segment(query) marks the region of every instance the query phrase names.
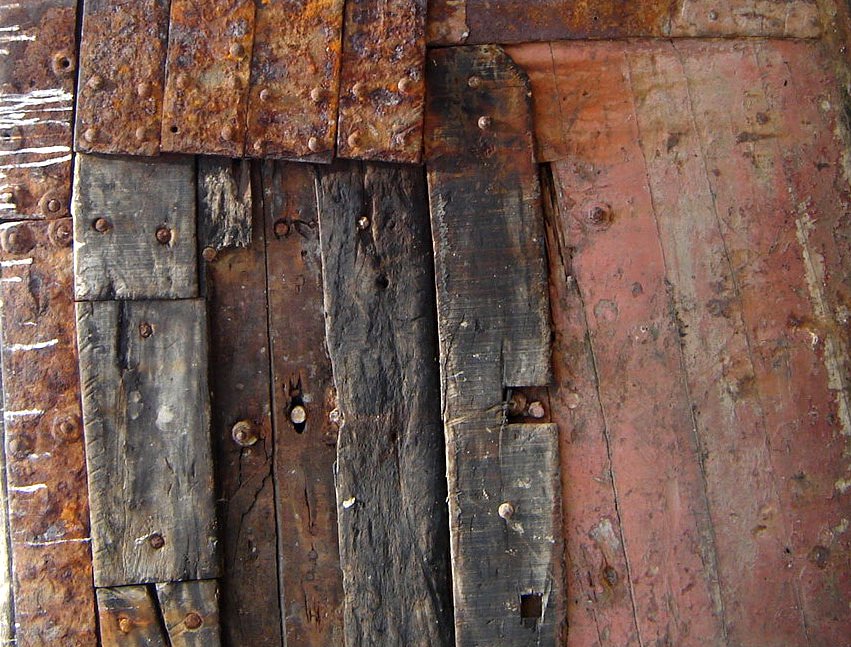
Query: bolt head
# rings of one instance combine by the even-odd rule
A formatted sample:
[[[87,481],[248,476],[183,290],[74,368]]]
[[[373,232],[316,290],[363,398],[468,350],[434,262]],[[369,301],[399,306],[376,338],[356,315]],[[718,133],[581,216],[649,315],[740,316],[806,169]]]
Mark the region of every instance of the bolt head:
[[[324,93],[321,87],[313,87],[310,92],[310,97],[313,102],[316,103],[320,102],[323,99]]]
[[[481,79],[476,76],[470,76],[467,81],[468,87],[475,89],[481,87]]]
[[[142,322],[139,326],[139,333],[142,338],[147,338],[151,337],[154,331],[152,325],[148,322]]]
[[[265,88],[260,91],[259,95],[259,99],[264,102],[269,100],[272,96],[272,95],[271,91],[267,88]]]
[[[105,218],[101,217],[96,219],[93,223],[93,228],[100,233],[104,233],[108,232],[111,228],[111,223]]]
[[[200,628],[203,624],[203,620],[201,616],[196,612],[190,612],[185,616],[184,620],[184,624],[188,630],[196,630]]]
[[[290,419],[293,424],[302,424],[306,421],[307,417],[307,413],[305,408],[300,405],[296,405],[291,409],[290,414]]]
[[[500,517],[506,520],[512,518],[515,512],[515,508],[511,502],[504,502],[499,505],[498,512]]]
[[[97,91],[104,87],[104,80],[102,76],[95,74],[90,77],[86,84],[89,89]]]
[[[481,116],[478,120],[478,125],[479,129],[484,130],[488,130],[492,127],[493,123],[492,117],[488,116]]]
[[[67,210],[64,207],[63,200],[59,198],[56,192],[52,191],[48,191],[39,199],[39,206],[42,213],[46,216],[55,216]]]
[[[719,16],[716,10],[711,10],[708,15],[708,16],[711,21],[715,21],[717,20]]]
[[[243,44],[239,43],[233,43],[230,47],[230,52],[231,56],[237,59],[241,59],[245,57],[246,53],[246,50]]]
[[[290,224],[286,220],[282,219],[277,219],[274,224],[274,233],[277,238],[281,238],[287,236],[290,231]]]
[[[531,417],[538,419],[544,418],[546,414],[545,409],[543,405],[540,401],[535,401],[529,404],[528,412]]]
[[[311,136],[308,141],[308,148],[311,152],[318,153],[321,149],[321,144],[318,138],[314,136]]]
[[[406,94],[410,93],[414,88],[414,81],[409,77],[405,76],[398,81],[397,86],[400,93]]]
[[[59,247],[67,247],[71,245],[73,241],[73,230],[70,221],[66,219],[53,221],[49,227],[48,234],[50,239],[53,244]]]
[[[202,257],[205,261],[210,262],[214,261],[217,256],[217,250],[212,247],[205,247],[202,252]]]
[[[6,252],[14,254],[22,254],[27,252],[35,246],[35,238],[31,229],[26,224],[16,224],[3,230],[0,236],[0,245]]]
[[[172,238],[172,230],[165,226],[160,226],[156,231],[155,235],[158,242],[162,245],[167,245],[171,242]]]
[[[148,137],[148,130],[144,127],[138,127],[135,132],[135,137],[137,141],[141,143],[146,141]]]
[[[98,136],[98,131],[95,127],[91,127],[86,129],[83,135],[84,140],[89,143],[93,143],[97,140]]]
[[[148,541],[150,546],[156,550],[163,548],[165,544],[165,540],[160,533],[152,533],[149,537]]]
[[[258,440],[258,436],[256,430],[255,425],[251,422],[247,420],[240,420],[232,426],[232,438],[240,447],[248,447],[255,444]]]

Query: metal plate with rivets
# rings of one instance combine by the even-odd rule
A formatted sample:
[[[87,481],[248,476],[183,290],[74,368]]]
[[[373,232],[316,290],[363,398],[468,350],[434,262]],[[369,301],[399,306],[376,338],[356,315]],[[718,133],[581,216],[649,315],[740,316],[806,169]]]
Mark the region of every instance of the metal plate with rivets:
[[[255,5],[253,0],[172,0],[171,10],[162,129],[162,150],[187,153],[218,154],[233,157],[242,157],[244,144],[249,74],[255,19]]]
[[[341,157],[362,159],[417,163],[421,160],[424,97],[425,37],[426,0],[355,0],[346,4],[338,131],[338,153]]]
[[[84,5],[83,34],[80,56],[80,77],[76,118],[75,147],[77,151],[153,155],[159,151],[164,69],[168,28],[169,0],[143,0],[131,3],[121,0],[87,0]]]
[[[333,155],[336,134],[343,0],[270,0],[257,5],[248,115],[248,132],[245,151],[246,156],[296,159],[329,162]]]

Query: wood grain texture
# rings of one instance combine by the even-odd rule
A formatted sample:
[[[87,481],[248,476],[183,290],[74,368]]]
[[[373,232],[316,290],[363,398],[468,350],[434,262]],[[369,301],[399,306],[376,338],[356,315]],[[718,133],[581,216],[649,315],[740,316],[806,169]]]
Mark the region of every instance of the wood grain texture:
[[[217,580],[205,580],[165,583],[160,583],[155,586],[162,616],[171,647],[219,647],[221,643],[218,606],[219,590]]]
[[[538,528],[550,527],[554,533],[526,536],[524,551],[516,550],[517,530],[499,516],[500,506],[516,493],[514,484],[537,476],[527,472],[529,464],[503,463],[502,437],[507,433],[504,399],[507,387],[547,385],[550,378],[550,338],[543,226],[537,168],[534,161],[527,79],[499,47],[434,49],[429,58],[429,100],[426,116],[426,153],[434,246],[445,432],[446,436],[456,633],[457,645],[555,645],[562,638],[563,616],[560,533],[560,504],[555,483],[539,492],[544,500],[532,514]],[[558,450],[556,439],[542,447],[537,460],[544,466]],[[541,595],[537,621],[528,617],[527,595]]]
[[[339,414],[326,344],[320,248],[314,168],[310,165],[265,162],[262,177],[269,307],[269,326],[273,375],[273,410],[275,429],[274,469],[279,527],[281,605],[288,644],[315,647],[343,644],[343,591],[338,538],[336,494],[334,478]],[[303,411],[304,421],[297,424],[298,414]]]
[[[198,271],[196,265],[195,173],[193,160],[189,158],[166,157],[146,160],[78,155],[76,159],[73,203],[75,248],[74,253],[75,298],[79,300],[167,298],[191,298],[198,295]]]
[[[14,637],[14,615],[12,595],[12,569],[10,539],[9,517],[7,503],[0,508],[0,645],[10,643]],[[0,444],[4,449],[0,453],[0,501],[7,502],[8,498],[6,479],[5,430],[2,415],[4,410],[2,391],[2,372],[0,372]],[[2,347],[2,330],[0,330],[0,347]]]
[[[97,599],[100,635],[100,644],[104,647],[168,647],[169,643],[158,612],[157,602],[150,587],[144,586],[127,586],[97,589]]]
[[[319,172],[317,189],[328,345],[342,422],[337,447],[336,480],[341,562],[345,595],[345,636],[347,645],[453,645],[445,499],[444,450],[440,419],[437,334],[434,318],[434,289],[430,262],[430,248],[424,173],[419,169],[346,163]]]
[[[270,380],[270,348],[267,313],[265,238],[260,200],[253,200],[249,164],[218,158],[199,159],[199,218],[201,231],[216,231],[199,240],[199,247],[214,249],[215,244],[249,240],[246,246],[218,251],[213,259],[205,262],[206,288],[210,334],[212,419],[223,565],[221,596],[222,637],[226,644],[259,647],[280,647],[282,643],[282,622],[278,573],[279,565],[273,467],[273,443]]]
[[[209,393],[207,383],[207,340],[204,301],[95,302],[76,304],[91,509],[95,583],[104,586],[215,577],[219,574],[209,424]]]

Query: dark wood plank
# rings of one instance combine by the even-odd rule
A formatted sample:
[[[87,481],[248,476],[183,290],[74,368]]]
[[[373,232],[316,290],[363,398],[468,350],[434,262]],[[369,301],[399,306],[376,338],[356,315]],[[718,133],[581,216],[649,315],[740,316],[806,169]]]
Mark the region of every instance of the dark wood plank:
[[[329,162],[333,156],[336,138],[338,97],[344,0],[273,0],[257,4],[256,20],[248,111],[248,129],[246,152],[247,156],[313,160]]]
[[[443,438],[441,430],[433,274],[431,264],[425,181],[422,169],[344,163],[319,172],[318,196],[328,344],[341,419],[337,453],[336,483],[345,605],[345,636],[347,645],[453,645]]]
[[[255,4],[254,0],[172,0],[171,7],[162,128],[162,151],[214,154],[236,157],[242,156],[244,146],[249,75],[254,30]]]
[[[167,42],[170,0],[146,0],[130,3],[119,0],[87,0],[83,5],[82,37],[80,55],[79,92],[76,107],[75,145],[77,151],[153,155],[159,152],[164,82],[164,71]]]
[[[0,41],[4,53],[0,67],[0,151],[4,154],[0,166],[0,219],[54,218],[67,216],[70,201],[71,155],[71,130],[76,60],[76,0],[31,0],[27,2],[9,2],[0,7],[0,22],[4,27]]]
[[[9,511],[14,580],[13,584],[17,645],[43,645],[53,643],[81,647],[93,644],[96,638],[89,531],[89,510],[79,396],[80,389],[73,321],[70,218],[48,222],[11,223],[0,226],[0,326],[3,332],[2,358],[7,499],[2,503]]]
[[[100,634],[100,643],[102,647],[169,647],[168,639],[158,613],[157,604],[150,586],[127,586],[125,587],[103,588],[97,589],[97,598]]]
[[[435,49],[429,58],[429,99],[426,116],[426,150],[435,259],[448,477],[457,645],[555,645],[562,630],[564,612],[561,577],[560,502],[553,487],[546,502],[533,513],[542,516],[534,523],[553,528],[553,535],[523,536],[529,545],[517,551],[518,533],[500,515],[500,506],[509,500],[514,482],[536,478],[526,463],[513,467],[503,462],[501,443],[505,429],[504,391],[509,387],[546,385],[550,378],[550,338],[543,226],[537,168],[534,161],[527,79],[499,47]],[[555,439],[538,458],[543,463],[558,451]],[[528,617],[530,598],[540,613],[537,623]]]
[[[103,586],[217,577],[218,573],[217,546],[209,420],[209,393],[207,385],[207,340],[204,302],[200,300],[105,302],[76,303],[91,510],[95,584]]]
[[[165,157],[158,159],[107,158],[81,154],[76,157],[74,199],[74,240],[75,297],[79,300],[164,298],[190,298],[198,295],[198,270],[196,264],[195,173],[193,159],[183,157]]]
[[[273,441],[270,384],[270,343],[268,334],[265,243],[261,203],[251,198],[250,163],[218,158],[199,159],[199,246],[214,252],[212,256],[205,250],[206,284],[210,337],[212,417],[223,562],[221,597],[221,628],[225,644],[258,647],[280,647],[283,641],[278,569],[279,564],[273,470]],[[258,208],[252,220],[252,205]],[[217,249],[238,244],[242,247]]]
[[[340,157],[415,163],[421,161],[423,128],[426,0],[360,0],[346,3],[340,91],[337,151]]]
[[[161,583],[155,586],[160,605],[160,611],[164,621],[171,647],[219,647],[221,643],[218,606],[219,588],[216,580]]]
[[[338,538],[334,467],[339,417],[328,355],[326,350],[320,251],[314,169],[306,164],[265,163],[263,167],[263,208],[267,254],[269,325],[273,371],[273,409],[275,429],[274,469],[279,526],[281,601],[287,644],[317,647],[343,644],[343,595]]]

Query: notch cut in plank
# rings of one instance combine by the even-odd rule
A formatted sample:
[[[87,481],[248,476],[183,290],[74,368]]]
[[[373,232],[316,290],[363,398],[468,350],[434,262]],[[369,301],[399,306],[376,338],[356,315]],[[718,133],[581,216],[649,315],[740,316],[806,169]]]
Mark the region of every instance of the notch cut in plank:
[[[188,579],[205,579],[218,576],[217,547],[212,465],[209,431],[209,392],[207,386],[207,344],[205,310],[203,300],[107,302],[76,303],[91,511],[95,585],[108,586]]]
[[[162,128],[162,151],[221,155],[241,158],[244,148],[248,87],[255,20],[255,2],[251,0],[172,0],[171,9]]]
[[[70,202],[71,154],[71,130],[76,62],[76,0],[31,0],[27,2],[8,2],[0,6],[0,22],[4,27],[2,61],[0,65],[0,148],[4,161],[0,171],[0,220],[59,218],[67,216]]]
[[[22,646],[60,643],[72,647],[87,647],[97,640],[89,533],[89,508],[79,394],[80,390],[73,322],[70,218],[44,222],[20,222],[0,225],[0,327],[3,336],[2,363],[4,393],[5,465],[3,476],[9,497],[2,501],[10,516],[10,549],[14,567],[12,580],[17,644]]]
[[[327,336],[342,423],[337,448],[336,479],[341,562],[345,595],[345,636],[347,644],[454,645],[448,557],[444,450],[440,414],[437,332],[434,320],[434,287],[429,259],[431,254],[424,173],[421,168],[381,166],[349,162],[318,170],[318,196]]]
[[[276,437],[274,467],[278,518],[280,563],[291,565],[280,570],[281,601],[287,644],[317,647],[343,644],[343,593],[334,478],[339,414],[326,345],[319,235],[314,168],[308,164],[269,162],[263,164],[263,210],[265,223],[269,310],[269,334],[272,352],[273,410]]]
[[[306,160],[330,162],[335,151],[344,0],[308,0],[300,2],[289,0],[272,0],[257,4],[250,92],[248,102],[248,131],[245,151],[247,156]]]
[[[159,152],[170,0],[145,0],[129,3],[118,0],[86,0],[83,6],[79,85],[76,116],[75,147],[77,151],[87,152],[132,154],[152,156]]]
[[[196,265],[195,172],[192,158],[169,156],[153,159],[108,158],[81,154],[77,156],[73,205],[75,250],[74,255],[76,300],[190,298],[198,296],[198,271]]]
[[[126,586],[124,587],[100,588],[96,590],[100,632],[100,644],[104,647],[170,647],[160,618],[156,601],[149,586]]]
[[[156,590],[160,605],[160,609],[170,643],[170,647],[219,647],[221,643],[219,623],[218,599],[219,593],[217,580],[203,580],[165,583],[156,583]]]
[[[425,89],[425,36],[426,0],[362,0],[346,3],[341,80],[339,97],[340,107],[337,148],[339,157],[399,162],[419,163],[422,155],[423,112]]]
[[[251,196],[251,164],[247,161],[202,157],[199,162],[199,247],[204,247],[205,281],[210,332],[212,418],[223,568],[220,611],[222,639],[226,644],[259,647],[280,647],[283,641],[279,587],[277,526],[274,495],[270,365],[263,222],[259,202]],[[215,250],[218,243],[250,240],[241,247]],[[216,236],[202,233],[216,223]],[[300,561],[292,561],[285,570],[292,571]],[[236,230],[220,226],[231,222]],[[257,211],[252,219],[252,205]]]

